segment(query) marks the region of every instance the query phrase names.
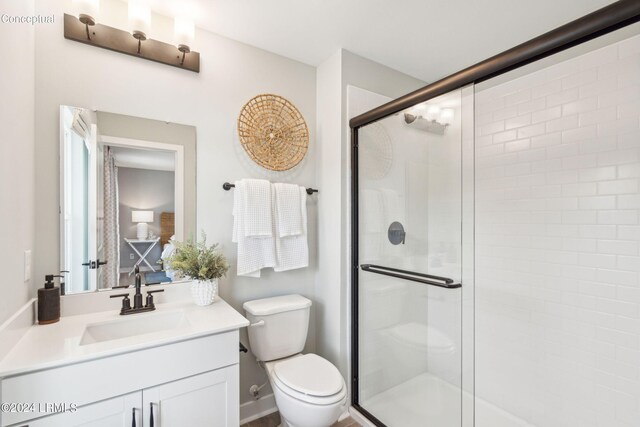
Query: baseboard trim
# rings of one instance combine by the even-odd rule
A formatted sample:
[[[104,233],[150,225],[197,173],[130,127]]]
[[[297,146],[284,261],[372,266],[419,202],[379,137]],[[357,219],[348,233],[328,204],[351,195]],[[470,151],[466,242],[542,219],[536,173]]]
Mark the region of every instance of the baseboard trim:
[[[257,400],[246,402],[240,405],[240,425],[244,424],[270,414],[277,411],[275,399],[273,394],[269,394]]]

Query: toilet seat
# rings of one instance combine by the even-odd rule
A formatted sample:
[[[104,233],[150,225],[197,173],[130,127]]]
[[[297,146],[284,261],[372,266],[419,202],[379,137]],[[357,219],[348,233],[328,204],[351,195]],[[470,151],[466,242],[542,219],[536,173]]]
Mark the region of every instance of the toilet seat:
[[[273,363],[271,367],[272,380],[279,389],[291,397],[304,402],[316,405],[331,405],[341,401],[346,395],[346,387],[343,379],[337,368],[327,360],[315,354],[304,354]]]

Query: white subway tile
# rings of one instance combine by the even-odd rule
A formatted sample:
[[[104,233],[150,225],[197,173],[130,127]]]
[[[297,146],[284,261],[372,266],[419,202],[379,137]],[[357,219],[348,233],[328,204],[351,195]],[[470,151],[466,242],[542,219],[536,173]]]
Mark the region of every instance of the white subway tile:
[[[618,53],[620,59],[625,58],[640,53],[640,37],[635,36],[617,43],[618,47]]]
[[[598,193],[603,195],[608,194],[621,194],[638,193],[638,179],[627,179],[625,180],[617,180],[598,182]]]
[[[615,268],[616,264],[616,257],[615,255],[596,253],[581,253],[579,259],[579,264],[584,266],[588,266],[600,268],[610,269]]]
[[[638,286],[638,275],[636,272],[628,271],[616,270],[598,269],[596,275],[597,281],[605,283],[609,283],[618,285],[631,286]]]
[[[505,106],[511,106],[527,101],[531,100],[531,89],[527,88],[508,95],[504,96],[505,102]]]
[[[616,168],[611,166],[606,167],[601,167],[584,169],[579,171],[579,180],[587,182],[596,181],[612,180],[616,178]]]
[[[504,130],[504,121],[495,121],[480,127],[480,135],[485,135],[494,134],[500,132]]]
[[[548,95],[546,98],[548,107],[553,107],[553,106],[565,104],[579,99],[579,92],[578,88],[574,88],[570,89],[564,90],[558,93]]]
[[[584,238],[607,239],[616,239],[616,225],[584,225],[580,227],[579,236]]]
[[[617,198],[617,207],[620,209],[640,209],[640,194],[628,194],[626,195],[619,195]]]
[[[593,196],[589,197],[581,197],[579,200],[579,209],[593,209],[597,210],[604,209],[616,209],[616,200],[615,196]]]
[[[528,138],[543,134],[545,133],[545,123],[539,123],[537,124],[528,126],[517,129],[517,134],[519,139]]]
[[[598,100],[597,95],[589,98],[582,98],[578,100],[572,102],[566,103],[562,105],[562,116],[568,116],[581,113],[589,112],[597,110],[598,106]]]
[[[619,165],[631,163],[637,163],[640,159],[640,149],[635,148],[633,149],[619,150],[600,153],[598,155],[598,166],[615,165]]]
[[[640,226],[626,226],[622,225],[618,227],[617,238],[627,240],[640,240]]]
[[[603,137],[595,138],[584,140],[580,142],[580,152],[585,154],[592,153],[596,153],[615,150],[618,148],[617,139],[615,136],[609,136],[607,137]]]
[[[617,89],[616,75],[609,75],[594,82],[583,86],[579,90],[579,94],[580,98],[587,98],[604,94],[608,94]]]
[[[510,152],[517,151],[528,150],[530,146],[530,139],[526,138],[528,139],[521,139],[505,143],[504,150],[505,148],[505,152]]]
[[[559,132],[557,133],[547,134],[536,136],[531,139],[531,148],[547,147],[547,146],[560,144],[562,142],[561,133]]]
[[[622,165],[618,167],[618,178],[636,178],[640,177],[640,163]]]
[[[586,85],[597,80],[597,68],[590,68],[586,70],[570,76],[568,76],[562,79],[562,89],[566,89],[573,88]]]
[[[582,141],[587,139],[594,138],[598,135],[597,132],[598,128],[597,125],[583,127],[567,130],[562,133],[562,139],[563,143],[567,142],[571,142]]]
[[[513,106],[507,106],[509,107],[502,108],[493,112],[493,121],[502,121],[509,118],[512,118],[518,115],[518,111],[517,107]]]
[[[517,132],[514,130],[508,130],[510,131],[505,131],[493,134],[493,143],[496,144],[515,140],[517,137]]]
[[[564,250],[580,252],[597,252],[597,239],[574,238],[570,238],[566,237],[563,240],[562,249]]]
[[[598,252],[602,253],[606,253],[622,255],[638,255],[638,241],[610,240],[598,240]]]
[[[544,98],[539,98],[519,104],[517,107],[518,115],[522,115],[545,109],[547,105],[546,97],[542,97]]]
[[[623,149],[635,148],[638,147],[640,140],[640,131],[634,131],[622,133],[617,135],[618,148]]]
[[[547,156],[549,159],[563,157],[570,157],[577,156],[580,151],[580,147],[578,143],[562,143],[564,144],[549,147],[545,150],[547,151]]]
[[[619,269],[624,270],[640,272],[640,257],[636,256],[623,256],[621,255],[617,257],[617,265]]]
[[[565,116],[560,118],[554,119],[546,122],[546,132],[549,133],[571,129],[578,127],[578,118],[577,113],[573,115]]]
[[[617,118],[617,106],[610,106],[608,107],[599,109],[591,111],[585,112],[579,114],[579,126],[583,127],[586,126],[616,120]]]
[[[638,212],[634,210],[612,210],[610,211],[598,211],[597,220],[598,218],[598,224],[605,224],[628,225],[633,225],[638,223]]]
[[[505,120],[505,129],[513,129],[529,125],[531,124],[531,114],[525,114],[523,115],[511,118]]]

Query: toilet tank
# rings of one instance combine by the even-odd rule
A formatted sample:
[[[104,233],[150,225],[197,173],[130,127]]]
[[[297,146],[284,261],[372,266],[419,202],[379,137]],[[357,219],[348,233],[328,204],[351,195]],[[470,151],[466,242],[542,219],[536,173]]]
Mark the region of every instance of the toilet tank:
[[[252,353],[261,361],[269,361],[290,356],[301,352],[305,344],[308,330],[309,316],[311,301],[300,295],[294,294],[249,301],[244,303],[243,308],[251,324],[248,328],[248,334]]]

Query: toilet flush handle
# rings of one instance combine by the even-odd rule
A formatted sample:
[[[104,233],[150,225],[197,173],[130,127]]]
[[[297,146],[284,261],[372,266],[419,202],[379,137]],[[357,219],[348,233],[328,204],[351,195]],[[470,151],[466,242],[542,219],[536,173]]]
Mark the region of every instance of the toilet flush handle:
[[[263,326],[265,324],[264,320],[261,320],[257,322],[252,324],[248,325],[248,327],[252,327]]]

